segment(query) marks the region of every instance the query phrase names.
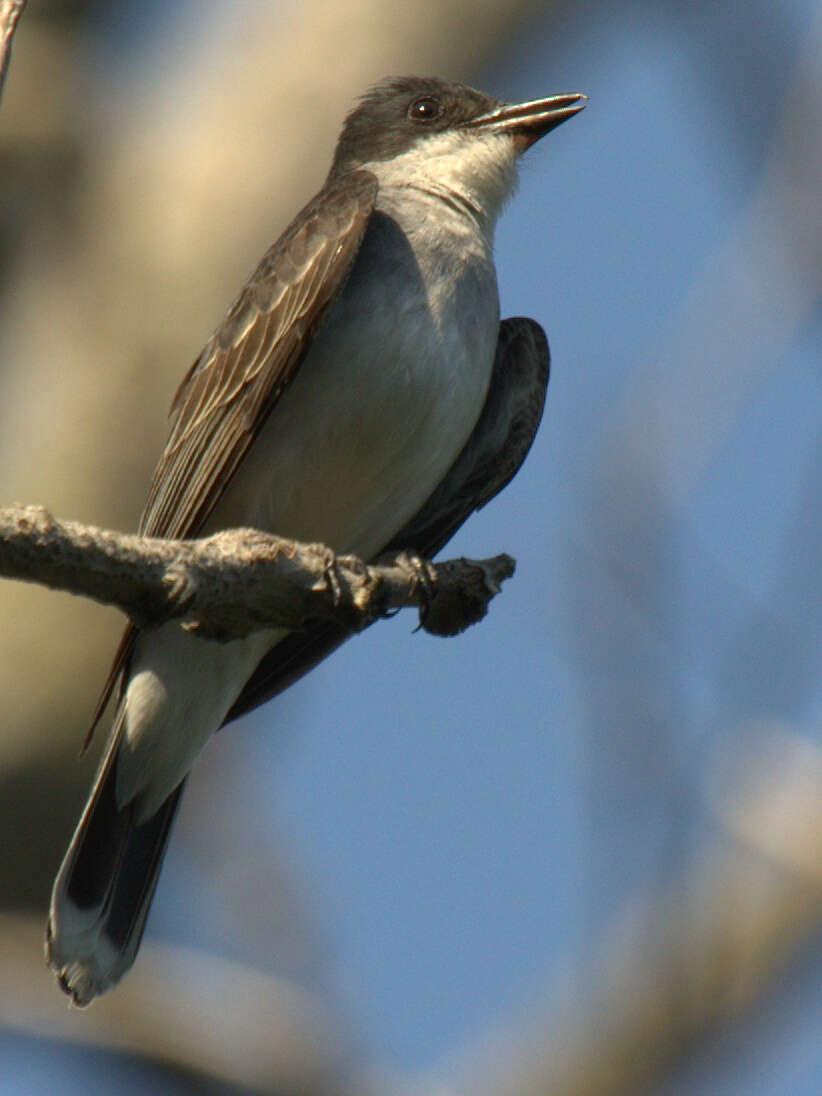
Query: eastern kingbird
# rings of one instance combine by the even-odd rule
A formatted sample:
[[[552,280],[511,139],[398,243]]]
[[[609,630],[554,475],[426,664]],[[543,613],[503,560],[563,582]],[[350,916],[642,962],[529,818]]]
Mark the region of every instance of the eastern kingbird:
[[[492,244],[497,214],[514,187],[518,155],[583,107],[583,94],[564,94],[513,105],[439,78],[389,78],[366,95],[345,121],[326,183],[266,254],[185,378],[172,402],[169,440],[155,472],[139,531],[148,536],[186,539],[229,527],[252,526],[369,559],[399,547],[431,556],[445,544],[466,518],[510,481],[528,451],[541,415],[548,378],[548,349],[543,330],[531,319],[500,320]],[[89,799],[54,884],[47,929],[46,956],[65,992],[81,1006],[116,984],[135,959],[186,775],[204,744],[218,728],[282,690],[347,638],[344,628],[323,623],[294,634],[273,628],[227,644],[202,640],[172,623],[151,629],[127,628],[93,722],[116,690],[117,705],[110,736]]]

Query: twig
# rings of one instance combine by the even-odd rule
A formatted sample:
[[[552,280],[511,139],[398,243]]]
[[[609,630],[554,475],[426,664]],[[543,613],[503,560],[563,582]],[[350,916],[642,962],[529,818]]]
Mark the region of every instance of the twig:
[[[413,605],[420,607],[421,626],[431,634],[454,635],[483,618],[502,581],[514,573],[515,561],[505,554],[481,561],[462,559],[434,565],[402,552],[369,566],[353,556],[338,557],[324,545],[299,543],[251,529],[230,529],[199,540],[175,541],[117,533],[69,521],[57,521],[43,507],[0,507],[0,576],[31,581],[119,606],[139,626],[176,619],[205,638],[227,641],[269,627],[300,628],[313,619],[333,620],[358,632],[391,611]]]
[[[17,22],[25,6],[26,0],[0,0],[0,95],[2,95],[3,87],[10,59],[12,42]]]

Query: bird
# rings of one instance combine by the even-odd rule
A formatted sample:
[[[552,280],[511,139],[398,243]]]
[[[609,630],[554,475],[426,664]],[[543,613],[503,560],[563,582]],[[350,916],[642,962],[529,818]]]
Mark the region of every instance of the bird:
[[[439,77],[390,77],[369,89],[345,118],[325,183],[263,257],[184,378],[171,404],[168,440],[153,476],[139,531],[147,537],[188,538],[248,525],[371,560],[388,551],[408,550],[430,559],[465,521],[508,483],[524,460],[541,419],[549,373],[548,340],[537,321],[520,317],[501,320],[492,242],[498,215],[515,188],[519,158],[536,141],[584,108],[582,92],[511,103]],[[315,623],[298,632],[273,627],[227,643],[204,640],[173,622],[151,627],[127,626],[92,722],[92,732],[112,698],[117,707],[89,797],[53,885],[46,932],[46,960],[74,1004],[84,1006],[119,982],[136,958],[172,826],[190,769],[203,746],[220,727],[279,693],[349,637],[341,624]]]

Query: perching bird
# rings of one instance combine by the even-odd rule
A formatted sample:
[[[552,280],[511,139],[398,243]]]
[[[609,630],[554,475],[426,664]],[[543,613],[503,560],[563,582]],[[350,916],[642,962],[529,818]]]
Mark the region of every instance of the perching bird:
[[[371,559],[388,549],[408,548],[428,557],[437,552],[469,515],[506,485],[524,459],[540,420],[548,377],[548,348],[542,328],[530,319],[500,320],[492,247],[495,221],[515,182],[518,157],[536,140],[582,109],[584,96],[571,93],[509,106],[465,86],[434,78],[391,78],[366,94],[345,121],[326,183],[266,254],[185,378],[172,403],[169,441],[156,469],[139,530],[147,536],[192,537],[230,527],[251,526]],[[187,773],[204,744],[222,725],[274,695],[322,659],[348,636],[340,626],[318,624],[296,634],[273,628],[227,644],[200,639],[171,623],[152,629],[127,628],[94,721],[116,688],[117,705],[109,740],[89,799],[54,884],[47,931],[47,958],[65,992],[82,1006],[117,983],[135,958]]]

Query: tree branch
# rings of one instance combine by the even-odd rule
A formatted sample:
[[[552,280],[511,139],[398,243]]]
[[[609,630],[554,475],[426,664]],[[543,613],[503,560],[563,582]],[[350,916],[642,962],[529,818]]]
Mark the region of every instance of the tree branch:
[[[229,641],[265,628],[300,629],[310,620],[329,619],[357,632],[392,611],[412,605],[419,606],[421,627],[433,635],[455,635],[483,618],[502,581],[514,573],[515,561],[505,554],[481,561],[460,559],[434,565],[406,552],[384,557],[376,564],[366,564],[354,556],[337,556],[325,545],[300,543],[252,529],[230,529],[199,540],[166,540],[119,533],[54,518],[42,507],[0,507],[0,575],[60,589],[120,607],[138,626],[157,625],[173,619],[205,638]]]
[[[12,42],[17,22],[25,6],[26,0],[0,0],[0,95],[2,95],[3,86],[10,59]]]

